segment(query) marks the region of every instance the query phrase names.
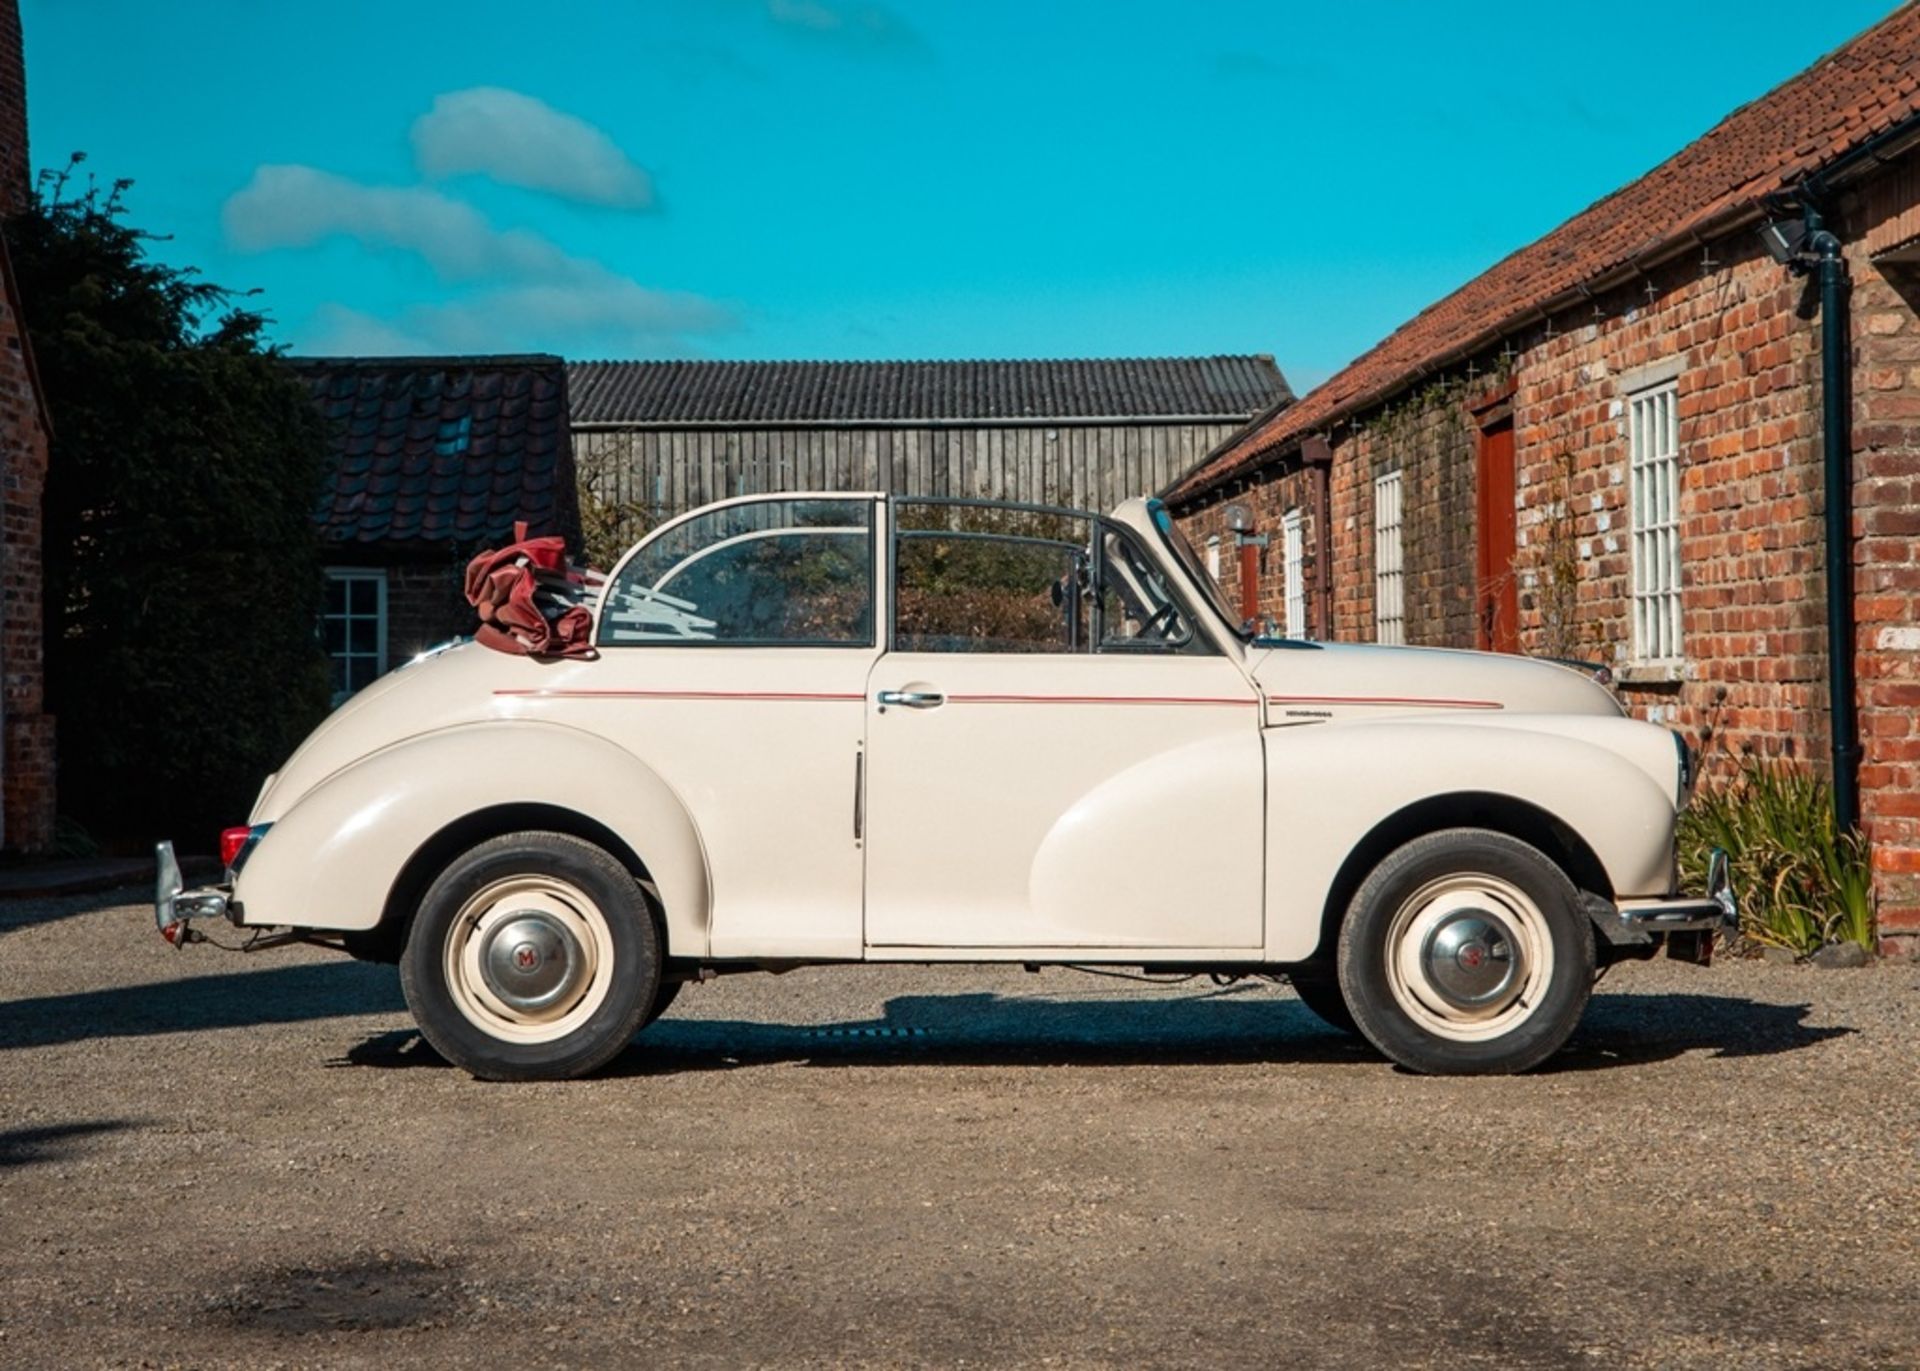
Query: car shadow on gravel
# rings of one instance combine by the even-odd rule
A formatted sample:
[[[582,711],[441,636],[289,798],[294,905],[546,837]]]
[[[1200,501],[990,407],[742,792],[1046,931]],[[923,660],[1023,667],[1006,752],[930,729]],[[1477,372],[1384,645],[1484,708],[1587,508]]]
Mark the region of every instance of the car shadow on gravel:
[[[1370,1045],[1327,1027],[1298,1001],[1263,998],[1235,1002],[1211,996],[1185,999],[1075,1000],[1004,997],[991,994],[894,997],[878,1019],[811,1025],[669,1017],[650,1027],[600,1074],[615,1077],[661,1076],[782,1063],[822,1067],[929,1065],[1125,1066],[1157,1064],[1350,1063],[1380,1060]],[[1590,1070],[1655,1062],[1702,1050],[1729,1057],[1791,1052],[1856,1030],[1806,1024],[1810,1006],[1773,1004],[1723,996],[1614,996],[1598,999],[1569,1047],[1541,1069],[1546,1072]],[[371,1036],[329,1065],[387,1069],[446,1065],[413,1029]]]
[[[281,966],[20,1000],[0,1001],[0,1051],[86,1040],[286,1023],[405,1010],[397,975],[392,967],[342,961]]]
[[[1724,1058],[1771,1055],[1802,1049],[1859,1031],[1851,1026],[1809,1024],[1812,1006],[1745,1000],[1727,996],[1687,994],[1643,995],[1596,995],[1568,1047],[1539,1069],[1547,1073],[1601,1069],[1665,1060],[1685,1052],[1705,1050]]]
[[[0,1130],[0,1173],[20,1167],[66,1161],[84,1150],[84,1140],[99,1135],[119,1132],[140,1126],[130,1120],[118,1119],[104,1119],[62,1124]]]

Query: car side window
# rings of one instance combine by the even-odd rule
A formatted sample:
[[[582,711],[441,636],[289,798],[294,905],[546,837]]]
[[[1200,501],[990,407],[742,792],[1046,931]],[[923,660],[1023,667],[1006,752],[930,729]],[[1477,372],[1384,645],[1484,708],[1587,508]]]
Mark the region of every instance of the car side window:
[[[896,504],[894,649],[899,651],[1045,654],[1088,652],[1092,647],[1088,542],[1090,520],[1026,510],[902,501]]]
[[[873,507],[869,500],[765,500],[724,506],[671,527],[634,553],[605,591],[598,633],[598,645],[871,646],[874,640]]]

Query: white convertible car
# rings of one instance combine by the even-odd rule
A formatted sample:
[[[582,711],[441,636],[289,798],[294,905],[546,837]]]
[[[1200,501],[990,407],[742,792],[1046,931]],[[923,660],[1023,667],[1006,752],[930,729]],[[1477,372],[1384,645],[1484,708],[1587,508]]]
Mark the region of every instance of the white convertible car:
[[[329,718],[264,786],[247,825],[223,836],[227,884],[184,891],[170,844],[161,844],[157,921],[176,946],[205,938],[190,922],[214,920],[397,963],[421,1033],[449,1060],[487,1079],[575,1077],[605,1064],[693,978],[833,962],[1001,962],[1284,977],[1317,1014],[1419,1072],[1494,1073],[1532,1068],[1567,1041],[1606,962],[1656,953],[1702,958],[1735,911],[1721,861],[1702,897],[1677,895],[1674,828],[1690,786],[1690,755],[1674,733],[1627,718],[1607,689],[1577,668],[1510,656],[1271,639],[1240,626],[1162,507],[1136,499],[1106,517],[1054,508],[867,495],[799,494],[727,500],[665,524],[626,554],[596,598],[590,659],[513,657],[470,642],[437,650],[375,682]]]

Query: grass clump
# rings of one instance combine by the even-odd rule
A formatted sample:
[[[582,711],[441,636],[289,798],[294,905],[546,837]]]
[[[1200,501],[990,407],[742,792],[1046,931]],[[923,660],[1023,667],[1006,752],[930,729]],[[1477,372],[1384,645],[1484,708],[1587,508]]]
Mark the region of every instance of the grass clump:
[[[1806,956],[1831,943],[1852,942],[1871,950],[1876,946],[1868,843],[1860,833],[1836,828],[1828,784],[1801,766],[1755,759],[1746,763],[1732,783],[1698,792],[1680,822],[1681,872],[1688,889],[1703,889],[1712,848],[1726,849],[1741,907],[1742,933],[1758,943]]]

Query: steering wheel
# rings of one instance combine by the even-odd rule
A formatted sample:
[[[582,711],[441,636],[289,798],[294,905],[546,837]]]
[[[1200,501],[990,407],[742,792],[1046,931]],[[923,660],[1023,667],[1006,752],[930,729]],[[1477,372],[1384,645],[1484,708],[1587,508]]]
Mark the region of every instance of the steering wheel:
[[[1163,639],[1169,637],[1172,628],[1177,619],[1177,606],[1170,603],[1164,605],[1143,624],[1138,637],[1144,638],[1157,636]]]

